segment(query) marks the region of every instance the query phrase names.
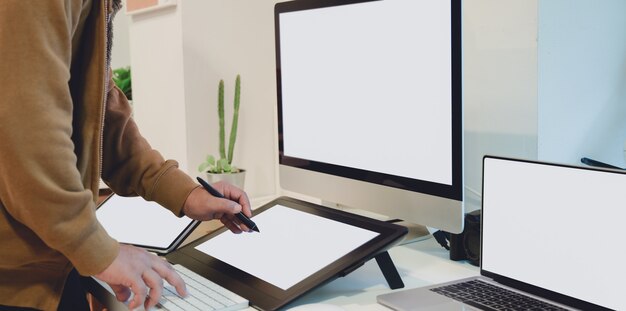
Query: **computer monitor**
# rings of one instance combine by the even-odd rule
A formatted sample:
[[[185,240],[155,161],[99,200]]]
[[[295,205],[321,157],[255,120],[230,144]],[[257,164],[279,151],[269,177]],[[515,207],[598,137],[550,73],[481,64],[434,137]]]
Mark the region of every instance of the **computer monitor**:
[[[368,211],[409,222],[456,233],[463,229],[461,66],[461,0],[389,0],[375,1],[333,0],[300,0],[275,4],[275,12],[279,153],[279,178],[282,189],[340,205]]]

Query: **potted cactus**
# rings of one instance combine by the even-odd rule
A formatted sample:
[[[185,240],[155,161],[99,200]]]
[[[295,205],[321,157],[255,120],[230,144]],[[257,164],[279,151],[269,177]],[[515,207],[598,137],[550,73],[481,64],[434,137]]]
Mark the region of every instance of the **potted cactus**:
[[[220,80],[218,86],[218,107],[219,129],[218,137],[219,139],[219,159],[210,154],[205,159],[198,167],[198,172],[205,172],[207,176],[207,180],[211,183],[221,180],[225,180],[243,189],[245,178],[245,170],[237,167],[232,164],[237,134],[239,111],[241,82],[240,84],[240,75],[236,76],[232,123],[227,147],[226,145],[225,116],[224,101],[224,81]]]

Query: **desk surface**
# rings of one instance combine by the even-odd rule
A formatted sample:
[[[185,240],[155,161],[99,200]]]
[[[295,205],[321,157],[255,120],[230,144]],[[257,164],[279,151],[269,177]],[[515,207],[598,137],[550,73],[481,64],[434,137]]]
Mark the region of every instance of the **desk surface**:
[[[455,262],[448,259],[448,251],[437,244],[433,237],[425,240],[392,248],[389,253],[405,285],[404,289],[419,287],[471,276],[479,275],[479,269],[466,262]],[[303,304],[320,303],[331,304],[340,306],[347,310],[390,310],[375,302],[378,295],[391,292],[375,260],[371,260],[345,277],[339,278],[313,290],[288,305],[287,309]],[[110,311],[121,310],[127,310],[124,306],[116,302],[114,296],[109,292],[104,291],[102,287],[96,288],[99,283],[93,282],[90,290]],[[200,226],[187,242],[205,234],[215,228],[215,222],[209,222]]]
[[[392,248],[389,253],[405,285],[401,290],[425,286],[461,278],[478,275],[479,269],[466,262],[455,262],[448,259],[448,251],[438,245],[434,238]],[[345,277],[339,278],[312,291],[301,297],[287,307],[293,307],[304,304],[315,303],[324,303],[338,305],[347,310],[390,310],[385,307],[376,303],[376,296],[391,292],[376,262],[372,260]]]
[[[425,240],[404,245],[393,247],[388,251],[405,285],[401,290],[425,286],[457,279],[478,275],[480,269],[464,261],[458,262],[449,260],[449,253],[436,242],[433,237]],[[343,278],[339,278],[313,290],[288,305],[286,309],[305,304],[322,303],[340,306],[346,310],[390,310],[376,302],[376,296],[391,292],[382,273],[375,260],[371,260]],[[94,280],[88,284],[90,291],[111,311],[121,310],[125,311],[129,310],[122,304],[117,302],[111,291]],[[185,245],[213,231],[221,226],[219,220],[201,223],[183,243]],[[247,310],[257,310],[252,307]]]

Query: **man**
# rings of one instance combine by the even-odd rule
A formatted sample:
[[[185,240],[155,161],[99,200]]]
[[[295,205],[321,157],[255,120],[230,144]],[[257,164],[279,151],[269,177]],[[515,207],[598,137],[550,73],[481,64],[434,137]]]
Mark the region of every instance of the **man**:
[[[125,97],[110,79],[109,58],[112,18],[120,6],[119,0],[49,0],[43,1],[1,0],[0,6],[0,309],[21,310],[85,309],[84,294],[80,289],[78,274],[95,277],[111,285],[119,300],[128,300],[131,290],[135,295],[129,305],[131,309],[142,305],[148,309],[157,303],[165,280],[175,286],[180,295],[185,295],[185,285],[169,264],[155,256],[132,246],[121,245],[107,234],[94,216],[100,177],[119,195],[138,195],[161,204],[177,215],[203,220],[219,219],[233,232],[249,231],[233,215],[241,211],[250,217],[250,205],[246,194],[233,186],[222,184],[215,185],[229,200],[215,198],[199,187],[170,160],[166,161],[142,138],[131,116],[131,110]],[[137,220],[138,231],[142,222],[150,220]]]

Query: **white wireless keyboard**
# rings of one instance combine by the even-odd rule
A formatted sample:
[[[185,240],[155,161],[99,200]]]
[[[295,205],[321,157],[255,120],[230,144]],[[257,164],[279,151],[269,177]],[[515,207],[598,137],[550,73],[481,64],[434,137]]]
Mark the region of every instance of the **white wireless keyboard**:
[[[246,308],[249,304],[248,300],[221,286],[180,265],[173,265],[174,268],[185,281],[188,293],[188,297],[182,298],[177,295],[176,291],[170,284],[164,286],[163,294],[161,299],[155,308],[158,310],[184,311],[191,310],[218,310],[223,311],[240,310]]]

